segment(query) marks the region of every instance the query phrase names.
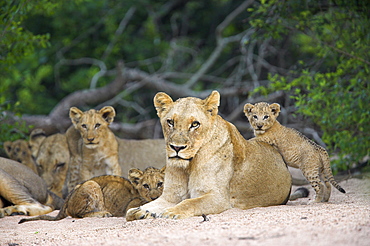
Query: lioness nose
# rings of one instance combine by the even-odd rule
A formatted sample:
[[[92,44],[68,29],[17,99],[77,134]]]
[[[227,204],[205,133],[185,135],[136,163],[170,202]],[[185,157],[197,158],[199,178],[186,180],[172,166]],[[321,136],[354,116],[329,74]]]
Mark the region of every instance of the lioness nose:
[[[179,146],[171,145],[169,146],[177,152],[179,152],[181,150],[186,148],[186,146]]]

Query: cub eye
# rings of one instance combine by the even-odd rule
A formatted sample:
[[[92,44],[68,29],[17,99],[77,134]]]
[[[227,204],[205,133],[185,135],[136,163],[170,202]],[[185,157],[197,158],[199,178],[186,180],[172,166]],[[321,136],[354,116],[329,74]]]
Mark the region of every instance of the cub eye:
[[[253,115],[253,118],[257,120],[258,118],[258,116],[257,115]]]
[[[86,124],[82,124],[81,127],[85,129],[87,129],[87,125]]]
[[[171,119],[167,119],[167,123],[169,127],[173,127],[174,125],[174,121]]]
[[[270,116],[266,115],[262,118],[265,120],[269,118],[269,117]]]
[[[148,184],[144,184],[143,186],[145,189],[149,189],[150,188]]]
[[[191,124],[191,128],[198,128],[200,125],[201,124],[197,121],[195,121]]]
[[[99,128],[101,125],[102,124],[98,123],[95,125],[95,129]]]
[[[163,186],[163,182],[158,182],[157,185],[158,189],[159,188]]]

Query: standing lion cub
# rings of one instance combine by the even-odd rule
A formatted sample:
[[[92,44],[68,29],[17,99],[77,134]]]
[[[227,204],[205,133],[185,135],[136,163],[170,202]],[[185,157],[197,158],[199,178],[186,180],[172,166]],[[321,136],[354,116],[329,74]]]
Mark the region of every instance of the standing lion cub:
[[[280,111],[280,105],[276,103],[270,104],[263,102],[253,105],[249,103],[245,104],[244,108],[244,112],[254,130],[255,135],[257,140],[268,143],[277,148],[280,153],[283,157],[286,164],[292,167],[300,168],[302,172],[316,192],[316,196],[314,202],[326,202],[329,200],[331,192],[331,184],[341,192],[345,193],[344,189],[338,185],[334,178],[331,170],[329,157],[326,150],[309,139],[301,133],[294,129],[283,126],[276,120]],[[322,180],[325,182],[326,190],[321,181]]]

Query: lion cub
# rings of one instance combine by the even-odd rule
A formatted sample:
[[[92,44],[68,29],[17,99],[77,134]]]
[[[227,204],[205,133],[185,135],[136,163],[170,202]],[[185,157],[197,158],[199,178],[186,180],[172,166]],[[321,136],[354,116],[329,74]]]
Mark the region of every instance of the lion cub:
[[[122,174],[121,168],[119,164],[118,149],[118,143],[114,133],[110,130],[109,126],[113,121],[116,114],[114,108],[110,106],[106,106],[99,110],[92,109],[84,112],[74,106],[70,108],[69,116],[76,130],[79,134],[80,138],[76,140],[78,143],[74,145],[76,149],[72,150],[78,154],[80,158],[76,158],[83,163],[70,163],[73,165],[79,165],[79,179],[74,179],[71,187],[71,183],[69,188],[73,187],[79,182],[84,181],[96,176],[103,175],[116,175],[121,176]]]
[[[270,144],[278,149],[278,150],[283,157],[286,164],[292,167],[299,168],[315,190],[316,194],[314,202],[326,202],[329,200],[331,193],[331,184],[341,192],[345,193],[344,189],[338,185],[334,178],[331,170],[329,157],[326,150],[309,139],[301,133],[294,129],[283,126],[276,120],[280,111],[280,105],[276,103],[270,104],[263,102],[253,105],[249,103],[245,104],[244,108],[244,112],[254,130],[256,139]],[[321,181],[322,180],[325,182],[326,190]]]
[[[70,216],[74,218],[95,217],[124,217],[128,209],[140,206],[159,197],[162,193],[165,173],[165,167],[161,169],[149,167],[142,171],[136,168],[129,171],[129,180],[123,177],[111,175],[106,175],[95,177],[82,183],[77,185],[70,193],[66,199],[62,208],[56,217],[45,215],[20,220],[19,223],[38,220],[42,220],[57,221]]]

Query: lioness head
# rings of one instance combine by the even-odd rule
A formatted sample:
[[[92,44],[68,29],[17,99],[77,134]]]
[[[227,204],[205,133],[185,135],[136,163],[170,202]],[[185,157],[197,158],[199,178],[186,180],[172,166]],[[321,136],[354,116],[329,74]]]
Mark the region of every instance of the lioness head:
[[[66,136],[62,134],[53,134],[53,135],[46,137],[39,147],[38,154],[36,158],[36,162],[38,166],[40,172],[40,176],[44,179],[47,185],[49,190],[50,190],[62,198],[63,196],[62,192],[66,177],[67,174],[70,157]]]
[[[159,169],[152,167],[148,167],[143,171],[134,168],[129,170],[129,176],[128,174],[129,179],[138,191],[141,197],[147,200],[148,202],[156,199],[162,194],[163,190],[163,185],[165,173],[165,167]]]
[[[220,96],[217,91],[213,91],[210,96],[203,100],[194,97],[182,98],[174,102],[170,96],[162,92],[157,93],[154,98],[154,104],[161,122],[162,128],[166,143],[166,150],[168,158],[172,159],[171,163],[180,167],[187,167],[198,151],[203,144],[204,141],[209,141],[209,138],[212,134],[211,130],[215,130],[214,121],[218,114],[218,108],[220,100]]]
[[[31,148],[29,144],[24,140],[20,139],[13,142],[9,141],[4,142],[4,148],[6,153],[10,159],[17,161],[27,166],[33,170],[37,175],[39,173],[38,172],[36,164],[32,155]]]
[[[260,102],[253,105],[249,103],[248,103],[244,105],[244,112],[256,134],[262,134],[272,126],[276,120],[279,114],[280,110],[280,105],[276,103],[271,104],[271,105],[265,102]]]
[[[69,114],[71,120],[74,126],[80,133],[83,140],[84,145],[88,148],[96,148],[99,144],[100,140],[105,137],[105,132],[109,126],[111,122],[113,122],[114,118],[116,114],[114,108],[110,106],[106,106],[99,110],[95,110],[93,109],[83,112],[79,109],[75,107],[71,107]]]

